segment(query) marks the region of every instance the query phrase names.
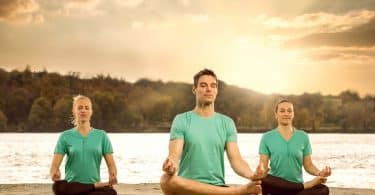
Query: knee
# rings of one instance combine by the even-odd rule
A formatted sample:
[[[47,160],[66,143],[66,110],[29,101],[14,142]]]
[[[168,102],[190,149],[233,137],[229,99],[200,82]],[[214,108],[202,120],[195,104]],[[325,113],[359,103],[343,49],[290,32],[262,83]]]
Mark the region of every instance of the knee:
[[[117,191],[115,189],[111,189],[110,195],[117,195]]]
[[[329,195],[329,188],[327,186],[323,185],[322,186],[320,195]]]
[[[167,174],[163,174],[160,180],[160,186],[162,190],[166,192],[171,191],[178,186],[177,177],[178,176],[172,176]]]
[[[326,185],[320,184],[317,186],[316,185],[314,192],[315,190],[314,194],[319,195],[329,195],[329,189]]]
[[[268,174],[263,178],[261,180],[261,185],[269,185],[267,184],[271,183],[271,181],[273,178],[274,177]]]
[[[160,179],[160,186],[163,191],[169,189],[169,180],[170,180],[172,176],[165,174],[163,174]]]
[[[65,194],[64,193],[64,192],[66,181],[57,181],[53,183],[52,188],[53,191],[55,195]]]

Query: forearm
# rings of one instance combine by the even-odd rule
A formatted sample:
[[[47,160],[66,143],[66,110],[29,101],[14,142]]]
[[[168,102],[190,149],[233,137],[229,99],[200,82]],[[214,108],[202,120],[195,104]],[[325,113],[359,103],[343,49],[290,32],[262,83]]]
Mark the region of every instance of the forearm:
[[[55,172],[59,170],[59,166],[52,164],[50,168],[50,175],[52,176]]]
[[[312,160],[311,155],[306,155],[308,156],[304,156],[303,162],[303,166],[305,170],[305,171],[314,176],[318,176],[320,172],[320,171],[314,164]]]
[[[237,161],[239,162],[233,162],[232,167],[232,168],[236,174],[245,178],[250,179],[253,173],[253,172],[248,164],[242,159],[240,160]]]
[[[114,163],[110,165],[108,165],[108,171],[113,174],[116,175],[117,175],[117,168],[115,164]]]
[[[179,164],[179,161],[180,159],[178,155],[171,153],[168,155],[168,159],[169,159],[174,162],[174,163]]]
[[[63,155],[61,154],[57,154],[55,153],[53,157],[52,164],[51,162],[50,175],[51,179],[54,181],[60,180],[61,176],[59,168],[61,164],[62,158],[63,160]]]
[[[112,175],[117,175],[117,168],[112,154],[109,154],[105,155],[105,158],[107,165],[109,173],[114,174]]]
[[[308,164],[310,165],[305,165],[304,167],[306,172],[309,173],[309,174],[314,176],[318,176],[320,171],[314,164]]]
[[[54,173],[58,170],[59,170],[63,156],[58,154],[54,154],[51,165],[50,170],[51,175],[53,173]]]
[[[183,144],[184,144],[183,140],[172,140],[174,141],[170,141],[169,146],[168,159],[172,161],[178,166],[181,158],[183,148]]]

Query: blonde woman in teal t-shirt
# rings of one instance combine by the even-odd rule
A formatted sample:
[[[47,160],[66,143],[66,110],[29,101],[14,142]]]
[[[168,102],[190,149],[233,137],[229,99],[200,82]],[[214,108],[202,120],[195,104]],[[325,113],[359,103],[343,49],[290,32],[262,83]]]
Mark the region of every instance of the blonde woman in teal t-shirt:
[[[96,129],[90,126],[90,120],[93,112],[92,107],[91,100],[85,96],[79,95],[74,98],[72,111],[73,113],[75,127],[69,130],[64,131],[60,136],[56,145],[50,172],[51,179],[54,181],[53,190],[56,195],[91,195],[117,195],[116,191],[111,186],[117,183],[117,172],[115,163],[112,155],[113,151],[111,143],[105,131]],[[109,173],[109,182],[100,182],[100,165],[103,156],[107,164]],[[67,157],[65,167],[65,177],[62,181],[59,168],[65,154]]]
[[[270,163],[270,169],[269,173],[262,181],[262,190],[264,195],[329,195],[329,190],[327,186],[323,185],[331,173],[331,168],[327,166],[324,169],[320,170],[313,164],[311,157],[312,151],[308,135],[303,131],[297,129],[292,126],[292,122],[294,117],[294,111],[292,102],[284,99],[277,103],[275,110],[275,115],[279,125],[274,129],[267,132],[262,136],[259,149],[260,159],[260,163],[267,167]],[[302,167],[310,174],[316,176],[315,178],[310,181],[306,182],[303,181],[302,172]]]

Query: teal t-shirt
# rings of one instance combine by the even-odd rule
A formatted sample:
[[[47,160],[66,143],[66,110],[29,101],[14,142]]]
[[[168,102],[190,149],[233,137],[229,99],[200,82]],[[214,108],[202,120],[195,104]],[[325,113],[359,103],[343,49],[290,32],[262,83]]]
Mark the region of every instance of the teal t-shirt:
[[[100,166],[103,155],[110,153],[113,153],[112,145],[105,131],[92,128],[88,135],[84,137],[74,128],[73,129],[67,130],[62,133],[59,138],[54,152],[58,154],[67,155],[65,167],[65,179],[69,182],[78,182],[87,184],[91,184],[100,181]]]
[[[291,138],[287,142],[280,134],[276,128],[262,135],[259,150],[259,154],[266,155],[270,158],[270,170],[269,174],[273,176],[280,177],[287,180],[292,182],[303,183],[302,171],[303,161],[303,156],[311,155],[312,151],[309,139],[307,134],[303,131],[295,129],[295,130]]]
[[[184,140],[184,144],[181,159],[179,165],[179,170],[178,175],[182,177],[213,185],[225,185],[224,176],[224,153],[227,142],[237,142],[237,132],[234,123],[232,119],[220,113],[216,113],[210,118],[202,117],[193,111],[189,111],[178,115],[174,119],[171,127],[170,140],[180,139]]]

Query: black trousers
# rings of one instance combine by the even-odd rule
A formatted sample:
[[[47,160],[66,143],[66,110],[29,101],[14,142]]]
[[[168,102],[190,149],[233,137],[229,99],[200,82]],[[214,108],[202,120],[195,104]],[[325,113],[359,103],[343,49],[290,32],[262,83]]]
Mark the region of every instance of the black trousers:
[[[106,187],[98,189],[95,189],[94,184],[85,184],[77,182],[68,182],[64,180],[60,180],[62,181],[57,181],[53,184],[52,188],[55,195],[117,195],[117,193],[114,189],[110,187]]]
[[[304,189],[304,187],[302,183],[297,183],[288,181],[284,179],[270,175],[268,175],[263,179],[262,180],[262,194],[265,195],[328,195],[329,193],[329,188],[323,184],[319,184],[309,189]]]

